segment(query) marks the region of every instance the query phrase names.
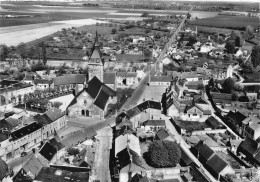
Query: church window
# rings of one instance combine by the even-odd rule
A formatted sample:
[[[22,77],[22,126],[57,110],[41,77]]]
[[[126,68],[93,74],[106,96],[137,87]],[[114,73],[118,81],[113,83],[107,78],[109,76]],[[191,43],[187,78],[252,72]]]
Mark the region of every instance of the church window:
[[[82,116],[85,116],[85,110],[82,110],[81,112]]]
[[[87,105],[87,100],[84,100],[84,105]]]

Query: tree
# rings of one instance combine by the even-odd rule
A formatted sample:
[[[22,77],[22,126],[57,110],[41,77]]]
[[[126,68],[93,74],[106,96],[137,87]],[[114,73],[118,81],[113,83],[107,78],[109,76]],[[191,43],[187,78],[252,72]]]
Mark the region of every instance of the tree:
[[[189,46],[191,46],[197,42],[196,36],[192,35],[188,37],[190,38],[187,40],[189,40],[188,45]]]
[[[113,28],[111,31],[112,34],[116,34],[117,33],[117,29]]]
[[[80,152],[78,148],[68,148],[67,151],[69,155],[74,155],[75,157],[78,153],[79,155],[79,151]]]
[[[187,15],[187,19],[190,19],[191,18],[191,14],[189,12]]]
[[[149,49],[145,49],[144,51],[143,49],[143,54],[146,60],[149,60],[151,58],[152,54],[152,53]]]
[[[142,17],[148,17],[149,15],[149,13],[148,12],[144,12],[141,16]]]
[[[46,65],[47,61],[46,50],[46,46],[43,40],[39,45],[40,48],[41,46],[42,56],[42,60],[44,65]]]
[[[245,38],[248,40],[252,38],[254,31],[254,29],[251,25],[247,25],[246,27],[245,34]]]
[[[17,47],[16,52],[17,50],[17,52],[20,56],[22,59],[23,60],[26,58],[28,58],[28,53],[30,50],[30,48],[24,43],[20,43]]]
[[[235,84],[234,80],[230,77],[226,79],[222,85],[222,87],[225,91],[225,92],[230,94],[233,89],[234,89],[235,85]]]
[[[151,31],[150,27],[149,29],[148,27],[145,31],[146,34],[150,33]]]
[[[166,141],[160,140],[158,141],[154,141],[154,142],[150,144],[147,154],[145,156],[146,161],[151,165],[151,166],[160,168],[167,167],[175,167],[179,162],[181,157],[181,153],[180,148],[175,142],[171,141]]]
[[[257,45],[253,47],[251,55],[251,61],[255,69],[260,63],[260,45]]]
[[[10,51],[10,50],[6,45],[2,44],[0,46],[0,61],[5,61],[8,56],[8,55]]]
[[[234,53],[235,49],[234,41],[228,41],[225,46],[227,53],[232,54]]]
[[[58,110],[62,104],[61,102],[54,102],[53,105],[53,107],[57,108]]]

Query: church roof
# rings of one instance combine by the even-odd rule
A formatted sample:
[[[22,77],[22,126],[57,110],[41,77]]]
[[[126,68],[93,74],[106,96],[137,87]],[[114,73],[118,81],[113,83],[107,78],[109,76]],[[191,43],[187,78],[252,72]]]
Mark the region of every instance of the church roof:
[[[103,61],[102,56],[103,58],[100,48],[100,44],[98,40],[98,33],[96,32],[95,42],[94,42],[91,53],[89,59],[97,59],[97,58],[101,59],[101,60],[104,65]]]
[[[109,98],[109,96],[116,96],[116,92],[107,86],[102,83],[95,75],[88,83],[88,87],[83,89],[83,90],[79,92],[71,102],[68,107],[77,103],[77,97],[82,94],[82,92],[86,91],[94,100],[95,98],[94,104],[101,109],[104,110],[105,107]]]
[[[107,102],[109,98],[109,95],[105,92],[103,88],[104,88],[103,85],[100,89],[100,90],[94,102],[94,104],[100,108],[100,109],[104,110]]]

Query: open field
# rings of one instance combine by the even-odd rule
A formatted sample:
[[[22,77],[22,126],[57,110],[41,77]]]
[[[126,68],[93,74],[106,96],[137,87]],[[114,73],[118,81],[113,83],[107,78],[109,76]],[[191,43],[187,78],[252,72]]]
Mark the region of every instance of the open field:
[[[200,32],[215,33],[219,33],[228,34],[232,32],[232,29],[220,28],[213,27],[201,26],[196,26],[198,31]]]
[[[15,46],[22,42],[26,43],[46,36],[54,33],[62,29],[63,28],[68,28],[86,25],[96,24],[97,21],[92,19],[84,19],[80,20],[76,20],[60,21],[48,23],[44,23],[27,25],[16,26],[8,27],[1,27],[0,30],[1,34],[0,35],[0,39],[2,44],[6,44],[8,46]]]
[[[192,25],[200,26],[213,27],[222,28],[235,29],[244,30],[247,25],[250,25],[254,27],[255,28],[257,27],[259,23],[259,19],[255,17],[237,16],[216,16],[216,17],[201,19],[196,20],[188,22]]]

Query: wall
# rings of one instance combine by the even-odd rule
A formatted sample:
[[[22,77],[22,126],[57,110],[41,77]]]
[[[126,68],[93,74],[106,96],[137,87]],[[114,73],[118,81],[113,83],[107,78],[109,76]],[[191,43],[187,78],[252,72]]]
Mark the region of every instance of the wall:
[[[59,102],[63,103],[62,104],[59,109],[63,112],[64,111],[66,111],[66,109],[71,102],[73,100],[74,96],[73,94],[68,94],[70,95],[67,95],[59,97],[49,100],[50,103]]]
[[[212,134],[221,133],[225,133],[226,131],[226,129],[218,129],[214,130],[208,129],[206,130],[193,131],[191,134],[192,135],[199,135]]]

